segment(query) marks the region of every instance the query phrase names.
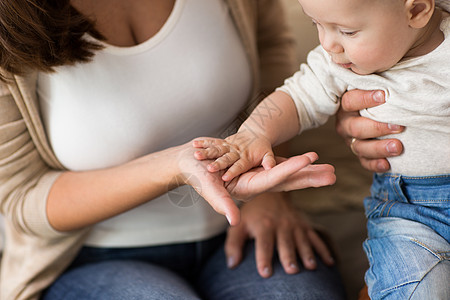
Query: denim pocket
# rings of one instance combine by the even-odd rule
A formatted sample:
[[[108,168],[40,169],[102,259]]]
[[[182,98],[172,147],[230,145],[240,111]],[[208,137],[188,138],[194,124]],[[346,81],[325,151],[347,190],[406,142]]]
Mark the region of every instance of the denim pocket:
[[[398,189],[401,189],[402,197],[408,201],[408,203],[418,205],[434,208],[444,209],[449,207],[450,203],[450,175],[442,175],[440,176],[414,177],[406,177],[404,176],[400,177],[398,184]]]
[[[450,175],[422,177],[410,177],[394,174],[384,174],[380,175],[376,174],[371,189],[371,196],[366,198],[364,202],[367,218],[396,217],[411,220],[424,224],[428,226],[437,232],[448,241],[450,240],[450,232],[449,228],[450,216]]]

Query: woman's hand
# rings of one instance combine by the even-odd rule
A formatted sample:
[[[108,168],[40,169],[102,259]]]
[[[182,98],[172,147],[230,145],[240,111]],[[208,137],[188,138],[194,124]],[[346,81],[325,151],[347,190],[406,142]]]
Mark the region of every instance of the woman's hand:
[[[240,224],[229,228],[225,245],[225,251],[227,258],[227,263],[230,268],[234,268],[241,262],[245,243],[249,239],[255,239],[256,263],[258,272],[264,279],[272,275],[272,261],[275,244],[282,266],[287,274],[296,274],[300,269],[297,259],[299,255],[304,267],[311,270],[315,269],[317,265],[314,252],[328,265],[333,265],[334,261],[330,251],[302,214],[294,207],[283,193],[266,193],[257,197],[250,202],[244,204],[241,210],[242,220]]]
[[[397,139],[389,139],[379,140],[373,139],[378,137],[390,134],[403,132],[404,127],[398,125],[382,123],[374,121],[359,115],[359,110],[380,105],[384,103],[384,92],[380,91],[371,91],[353,90],[344,94],[342,98],[341,107],[337,114],[336,121],[336,129],[338,134],[342,136],[351,148],[353,153],[357,155],[363,167],[371,171],[378,172],[385,172],[389,170],[390,166],[386,157],[396,156],[401,154],[403,150],[403,144]]]
[[[214,173],[208,172],[207,167],[209,161],[199,161],[194,158],[195,148],[185,145],[178,158],[179,171],[178,172],[177,184],[189,184],[212,206],[215,211],[227,217],[230,225],[237,225],[240,221],[240,214],[239,210],[232,199],[232,196],[240,200],[247,200],[267,191],[287,191],[311,187],[316,187],[330,185],[335,182],[334,168],[329,165],[310,165],[318,158],[316,153],[309,153],[285,159],[279,158],[276,166],[269,170],[265,170],[261,167],[252,169],[241,175],[226,183],[221,179],[222,173],[218,172]]]
[[[265,192],[283,192],[313,187],[320,187],[334,184],[336,180],[335,171],[333,166],[325,164],[312,165],[318,158],[317,154],[312,152],[288,158],[275,157],[277,165],[271,169],[266,170],[262,167],[254,168],[234,179],[226,185],[227,190],[237,199],[245,201],[258,195]],[[308,158],[310,161],[308,164]]]

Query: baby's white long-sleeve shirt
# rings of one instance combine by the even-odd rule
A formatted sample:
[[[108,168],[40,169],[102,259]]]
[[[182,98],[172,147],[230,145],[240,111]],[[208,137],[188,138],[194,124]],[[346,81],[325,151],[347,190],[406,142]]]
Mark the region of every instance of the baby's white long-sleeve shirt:
[[[381,137],[383,138],[399,138],[404,146],[404,152],[399,156],[388,159],[391,165],[391,172],[412,176],[450,174],[450,17],[446,17],[441,24],[441,29],[445,36],[444,42],[431,52],[423,56],[405,60],[400,62],[390,69],[379,74],[359,75],[332,62],[330,57],[320,45],[308,55],[307,64],[302,64],[299,71],[290,78],[286,80],[284,85],[278,89],[289,94],[295,103],[299,117],[301,131],[319,126],[325,123],[329,117],[335,113],[339,107],[339,100],[345,91],[354,89],[369,90],[385,90],[386,103],[377,107],[361,110],[361,115],[380,122],[402,125],[406,127],[404,133]]]

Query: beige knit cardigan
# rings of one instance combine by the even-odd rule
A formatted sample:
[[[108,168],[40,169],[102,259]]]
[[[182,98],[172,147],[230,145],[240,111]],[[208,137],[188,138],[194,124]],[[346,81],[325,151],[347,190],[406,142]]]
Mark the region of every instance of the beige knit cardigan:
[[[10,75],[11,81],[7,83],[0,83],[0,211],[6,218],[6,242],[1,264],[0,283],[0,300],[21,299],[38,299],[43,289],[49,286],[64,270],[71,262],[83,244],[88,228],[74,232],[58,232],[51,227],[46,216],[46,200],[53,183],[65,169],[55,156],[50,146],[41,120],[36,92],[36,71],[22,77]],[[295,71],[295,52],[293,48],[293,40],[285,23],[284,14],[279,0],[226,0],[251,64],[254,79],[252,100],[256,98],[261,90],[271,91]]]

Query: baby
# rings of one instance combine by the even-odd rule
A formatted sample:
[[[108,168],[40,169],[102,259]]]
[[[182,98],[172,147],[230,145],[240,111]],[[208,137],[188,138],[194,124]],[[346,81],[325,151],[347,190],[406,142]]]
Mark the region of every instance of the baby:
[[[321,125],[338,110],[340,96],[349,89],[384,90],[386,104],[361,111],[362,115],[377,121],[406,126],[405,130],[394,137],[401,139],[405,150],[402,155],[390,159],[391,173],[375,174],[370,196],[364,202],[368,223],[368,239],[363,243],[370,265],[365,277],[371,299],[450,299],[450,67],[450,1],[418,0],[298,0],[304,11],[317,27],[321,45],[308,54],[308,61],[281,87],[261,102],[235,134],[225,139],[201,138],[194,141],[194,147],[199,148],[195,155],[197,159],[217,159],[208,165],[209,172],[226,170],[222,180],[228,181],[255,166],[272,167],[276,164],[272,148],[307,129]]]

